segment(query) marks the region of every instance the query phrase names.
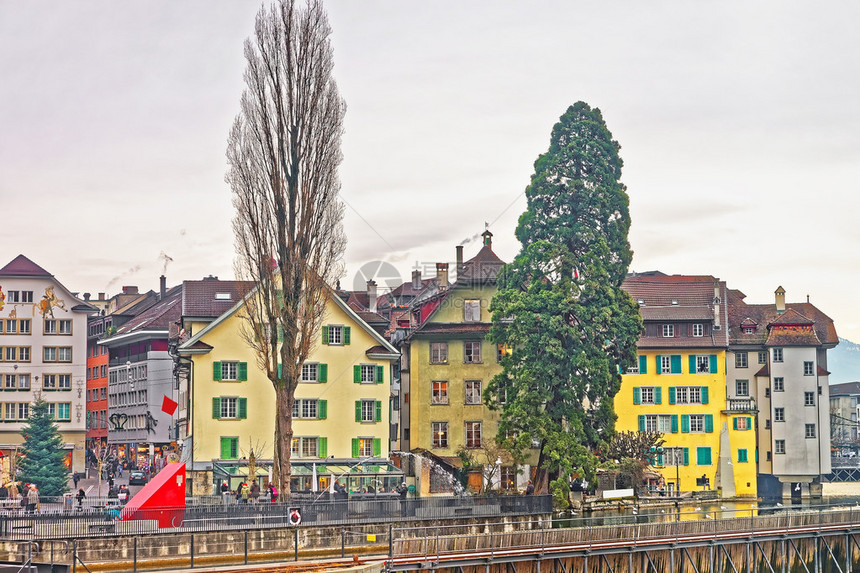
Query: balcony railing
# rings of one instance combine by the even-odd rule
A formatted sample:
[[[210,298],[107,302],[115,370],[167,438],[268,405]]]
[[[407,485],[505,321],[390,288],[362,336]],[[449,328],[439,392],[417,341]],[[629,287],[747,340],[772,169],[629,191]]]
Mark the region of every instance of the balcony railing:
[[[750,398],[731,398],[727,400],[727,406],[724,412],[729,413],[757,412],[757,408],[754,399]]]

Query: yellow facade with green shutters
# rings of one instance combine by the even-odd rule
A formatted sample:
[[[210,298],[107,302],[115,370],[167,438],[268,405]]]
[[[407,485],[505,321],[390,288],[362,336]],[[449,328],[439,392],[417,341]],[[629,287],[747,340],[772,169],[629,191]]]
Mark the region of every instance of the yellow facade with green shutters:
[[[293,460],[314,460],[334,457],[340,459],[389,456],[389,403],[391,388],[391,364],[398,359],[398,353],[384,338],[371,328],[336,295],[327,298],[323,325],[303,371],[296,393],[296,406],[293,412]],[[192,336],[180,346],[179,353],[193,360],[193,375],[188,393],[192,411],[190,418],[190,470],[204,469],[216,462],[229,462],[249,457],[252,449],[258,460],[272,460],[275,425],[275,394],[270,380],[257,365],[256,355],[242,338],[243,305],[239,304]],[[300,483],[298,489],[309,489],[312,484]]]
[[[621,389],[615,398],[615,409],[618,416],[616,427],[619,431],[659,431],[665,435],[662,451],[655,452],[653,468],[662,475],[667,490],[688,491],[719,488],[724,496],[756,496],[756,442],[753,413],[737,412],[728,409],[726,397],[725,355],[724,349],[674,349],[640,350],[637,367],[624,375]]]

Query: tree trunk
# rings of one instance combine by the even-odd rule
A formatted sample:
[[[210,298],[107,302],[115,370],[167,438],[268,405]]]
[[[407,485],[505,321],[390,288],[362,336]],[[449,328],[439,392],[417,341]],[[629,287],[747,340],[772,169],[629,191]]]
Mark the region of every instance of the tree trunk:
[[[276,432],[280,433],[275,436],[276,450],[276,469],[279,482],[278,486],[283,495],[289,496],[291,491],[291,468],[290,457],[293,434],[292,421],[292,415],[294,398],[285,385],[279,385],[275,387],[276,399],[276,412],[285,414],[276,421]]]

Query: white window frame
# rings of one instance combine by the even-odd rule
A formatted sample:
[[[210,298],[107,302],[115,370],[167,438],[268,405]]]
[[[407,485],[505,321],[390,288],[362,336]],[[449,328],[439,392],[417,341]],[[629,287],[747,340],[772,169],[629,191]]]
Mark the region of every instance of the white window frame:
[[[469,379],[464,381],[464,388],[465,392],[464,401],[466,405],[478,405],[482,404],[482,380]]]
[[[748,353],[744,351],[735,352],[735,368],[748,368]]]
[[[362,384],[369,383],[376,383],[376,374],[377,366],[373,365],[362,364],[360,367],[360,380]]]
[[[481,299],[465,299],[463,303],[464,309],[464,322],[481,322]]]
[[[464,422],[465,430],[464,434],[465,438],[464,443],[466,448],[471,449],[481,448],[483,444],[482,433],[482,421],[476,421],[473,420]]]
[[[447,405],[449,402],[449,397],[448,380],[433,380],[431,383],[431,405]]]
[[[449,422],[431,422],[431,433],[432,447],[438,449],[447,449],[449,446]]]
[[[640,404],[655,404],[655,394],[654,387],[640,387]]]
[[[226,419],[230,420],[234,419],[238,419],[238,397],[222,397],[220,399],[220,419]]]
[[[785,439],[776,439],[774,442],[774,454],[784,455],[786,453],[785,448]]]
[[[694,323],[693,326],[693,336],[696,337],[703,337],[704,335],[704,325],[701,323]]]
[[[303,363],[301,372],[300,381],[305,382],[313,383],[318,382],[319,378],[319,372],[318,363]]]
[[[773,392],[784,392],[784,377],[773,377]]]
[[[221,361],[221,381],[238,381],[238,367],[239,361]]]
[[[671,373],[671,355],[661,355],[661,374],[666,374]]]
[[[710,355],[696,355],[696,374],[706,373],[710,373]]]
[[[644,416],[644,428],[645,432],[653,433],[657,432],[658,424],[658,416],[655,414],[649,414]]]
[[[481,341],[464,341],[464,363],[469,364],[477,364],[482,363],[482,355]]]
[[[674,324],[663,324],[662,327],[662,337],[673,337],[675,336],[674,329]]]
[[[773,348],[773,362],[782,362],[784,361],[784,357],[783,348],[779,347],[780,348]]]
[[[807,423],[805,426],[805,439],[816,439],[816,424],[811,424]]]
[[[672,432],[672,425],[671,421],[673,416],[666,414],[658,415],[657,426],[658,432],[662,433],[667,434]]]
[[[748,397],[750,392],[749,379],[736,379],[736,390],[735,395],[741,397]]]
[[[343,325],[329,325],[328,330],[328,345],[343,345]]]
[[[448,342],[430,342],[430,364],[448,364]]]
[[[690,433],[705,433],[705,414],[691,414],[689,417],[689,429]]]
[[[814,376],[814,361],[803,361],[803,376]]]
[[[376,401],[371,399],[361,399],[361,423],[375,423],[375,407]]]
[[[785,407],[774,407],[774,422],[785,422]]]
[[[813,392],[804,392],[804,405],[807,406],[815,406],[815,393]]]

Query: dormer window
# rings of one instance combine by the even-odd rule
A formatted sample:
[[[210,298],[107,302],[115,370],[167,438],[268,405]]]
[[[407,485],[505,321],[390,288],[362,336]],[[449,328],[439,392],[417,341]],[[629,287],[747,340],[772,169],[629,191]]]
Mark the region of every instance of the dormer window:
[[[754,325],[746,325],[742,326],[742,333],[746,335],[753,334],[755,334],[756,328]]]
[[[215,300],[231,300],[231,294],[229,293],[216,293],[215,296]]]
[[[674,325],[672,324],[665,324],[663,325],[662,326],[662,336],[665,337],[674,337]]]
[[[697,323],[693,324],[693,336],[696,337],[702,337],[704,334],[704,325],[701,323]]]

